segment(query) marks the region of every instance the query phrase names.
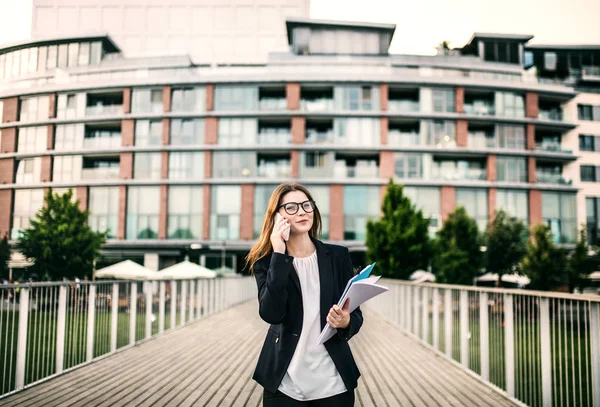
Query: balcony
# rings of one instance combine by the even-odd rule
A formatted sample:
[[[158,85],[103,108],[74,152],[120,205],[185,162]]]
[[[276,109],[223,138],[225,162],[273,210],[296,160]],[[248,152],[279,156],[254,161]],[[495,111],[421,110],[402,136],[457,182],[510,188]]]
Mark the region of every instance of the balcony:
[[[109,167],[107,168],[84,168],[82,171],[82,180],[88,181],[95,180],[93,181],[108,180],[114,180],[119,179],[120,175],[120,167]]]
[[[465,102],[464,109],[465,113],[474,115],[491,116],[495,115],[495,109],[493,104],[485,101],[474,101],[473,103],[467,104]]]
[[[286,90],[285,86],[260,86],[259,89],[259,110],[286,110],[287,106],[286,94]]]
[[[260,110],[285,110],[287,106],[287,102],[285,98],[281,99],[282,98],[261,98],[259,101],[259,106]]]
[[[103,105],[99,104],[101,105],[89,106],[86,107],[86,116],[114,115],[118,115],[123,113],[123,105]]]
[[[333,129],[326,130],[308,129],[306,131],[306,141],[305,139],[306,144],[325,144],[330,143],[334,141],[334,134]]]
[[[560,173],[556,173],[546,172],[538,168],[536,171],[536,182],[538,183],[558,185],[572,185],[572,180],[568,180],[563,177]]]
[[[561,110],[560,109],[544,110],[540,109],[538,118],[541,119],[546,120],[563,121],[563,114]]]
[[[441,160],[435,161],[431,164],[431,179],[437,180],[460,181],[483,181],[487,179],[486,173],[485,162],[481,161],[451,160]]]
[[[257,136],[257,143],[260,145],[286,145],[291,143],[291,133],[289,130],[285,130],[281,131],[273,129],[264,129],[259,132]]]
[[[376,160],[356,160],[354,165],[350,164],[349,161],[343,160],[337,160],[333,169],[333,177],[336,178],[379,178],[379,167]]]
[[[83,140],[83,149],[113,149],[121,147],[122,141],[120,132],[101,132],[100,135],[90,137],[87,133]]]
[[[91,93],[87,95],[86,110],[86,116],[112,115],[118,115],[123,113],[123,94],[120,92],[108,93]]]
[[[420,105],[419,101],[409,100],[388,100],[388,109],[390,112],[394,112],[411,113],[420,111]]]
[[[281,155],[259,154],[257,157],[257,176],[264,178],[289,178],[291,175],[290,155]]]
[[[394,130],[390,130],[388,133],[388,145],[398,147],[403,147],[416,146],[420,144],[420,135],[415,132],[405,132]]]
[[[334,91],[333,87],[301,87],[301,101],[300,106],[302,110],[313,112],[320,112],[333,111],[335,107],[334,98]]]

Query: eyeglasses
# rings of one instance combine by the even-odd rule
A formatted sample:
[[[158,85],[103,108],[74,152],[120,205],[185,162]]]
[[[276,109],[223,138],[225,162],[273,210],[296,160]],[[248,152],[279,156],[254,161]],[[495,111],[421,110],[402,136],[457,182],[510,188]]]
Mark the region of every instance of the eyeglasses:
[[[301,203],[297,202],[290,202],[280,205],[277,209],[283,207],[285,211],[288,215],[295,215],[299,211],[300,205],[303,210],[307,213],[313,212],[316,206],[314,201],[310,200],[307,200]]]

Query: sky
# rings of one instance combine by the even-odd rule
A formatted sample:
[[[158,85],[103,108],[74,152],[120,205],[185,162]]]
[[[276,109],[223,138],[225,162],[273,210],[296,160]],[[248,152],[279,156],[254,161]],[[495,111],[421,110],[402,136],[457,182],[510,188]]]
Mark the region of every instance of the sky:
[[[452,47],[459,47],[465,44],[474,32],[484,32],[530,34],[536,37],[529,43],[536,44],[600,44],[600,0],[415,0],[311,0],[311,18],[322,19],[375,22],[396,24],[396,31],[390,49],[390,53],[431,54],[435,52],[435,46],[445,39]],[[31,0],[0,0],[0,44],[27,39],[30,33],[31,19]]]

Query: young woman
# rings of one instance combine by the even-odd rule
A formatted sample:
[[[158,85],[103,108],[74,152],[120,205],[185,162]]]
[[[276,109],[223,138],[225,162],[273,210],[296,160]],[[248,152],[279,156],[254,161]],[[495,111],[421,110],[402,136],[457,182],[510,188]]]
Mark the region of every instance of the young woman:
[[[271,195],[260,237],[248,255],[246,260],[257,282],[260,317],[270,325],[253,377],[264,389],[262,406],[337,406],[350,407],[354,405],[354,391],[360,374],[347,341],[358,332],[364,320],[359,307],[350,314],[347,303],[341,308],[336,305],[348,281],[354,274],[347,248],[323,243],[316,239],[321,230],[321,217],[317,206],[308,190],[301,185],[292,183],[279,185]],[[337,334],[323,344],[318,345],[318,338],[326,323],[337,330]],[[277,212],[281,215],[280,221],[275,222]],[[289,240],[284,239],[289,230]]]

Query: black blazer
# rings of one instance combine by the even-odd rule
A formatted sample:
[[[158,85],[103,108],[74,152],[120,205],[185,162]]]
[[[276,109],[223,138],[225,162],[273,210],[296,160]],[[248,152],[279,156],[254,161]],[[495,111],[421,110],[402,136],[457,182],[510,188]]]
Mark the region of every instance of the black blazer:
[[[297,345],[303,324],[303,308],[300,282],[293,265],[293,257],[286,254],[274,253],[258,260],[254,265],[254,273],[258,288],[259,310],[260,317],[271,325],[269,329],[257,363],[253,378],[269,392],[276,392],[288,368]],[[354,274],[348,250],[341,246],[325,244],[318,240],[312,239],[317,251],[320,281],[320,307],[321,329],[325,327],[327,316],[332,305],[337,303],[348,281]],[[358,308],[352,312],[349,326],[345,330],[341,330],[324,344],[338,371],[347,389],[352,390],[357,387],[357,382],[360,374],[347,341],[358,332],[363,322],[362,311]]]

